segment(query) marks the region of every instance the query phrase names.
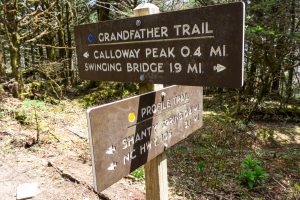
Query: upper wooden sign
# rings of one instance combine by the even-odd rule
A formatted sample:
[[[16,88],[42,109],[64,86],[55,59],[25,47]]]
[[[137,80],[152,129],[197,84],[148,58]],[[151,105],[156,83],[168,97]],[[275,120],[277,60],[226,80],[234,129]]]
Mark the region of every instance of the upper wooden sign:
[[[202,87],[182,86],[172,86],[167,88],[104,105],[88,109],[87,115],[89,128],[89,139],[92,153],[95,191],[100,192],[131,172],[157,156],[173,145],[182,140],[202,126],[203,94]]]
[[[244,27],[244,2],[233,3],[186,10],[118,20],[108,21],[92,24],[80,25],[75,28],[75,35],[80,78],[87,80],[120,81],[123,82],[142,82],[166,84],[226,87],[237,88],[243,85]]]

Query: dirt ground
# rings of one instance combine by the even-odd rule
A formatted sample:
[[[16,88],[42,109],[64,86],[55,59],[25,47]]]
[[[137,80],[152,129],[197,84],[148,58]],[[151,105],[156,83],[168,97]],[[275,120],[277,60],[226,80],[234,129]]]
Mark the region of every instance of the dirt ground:
[[[87,130],[85,110],[74,102],[67,100],[62,101],[59,105],[40,105],[38,101],[31,105],[27,105],[14,98],[1,95],[0,100],[0,162],[0,199],[7,200],[11,200],[16,199],[16,191],[18,186],[24,183],[38,183],[40,193],[31,199],[38,200],[60,200],[64,199],[85,200],[107,199],[118,200],[136,200],[145,199],[145,192],[143,180],[138,180],[130,175],[124,178],[99,194],[93,191],[93,179],[91,162],[88,142],[87,137]],[[24,113],[28,117],[24,120],[17,120],[19,113]],[[182,199],[171,192],[170,199]],[[37,136],[37,128],[39,131],[39,140],[37,144],[33,144]]]
[[[32,199],[47,199],[51,200],[74,199],[92,200],[97,199],[144,199],[145,193],[143,187],[143,183],[134,181],[130,179],[123,179],[102,193],[98,196],[93,190],[92,170],[87,141],[87,134],[85,112],[80,106],[76,107],[70,105],[67,101],[56,107],[46,108],[39,120],[41,124],[47,124],[41,130],[39,143],[34,145],[29,148],[23,148],[35,137],[36,133],[35,127],[31,124],[27,126],[21,126],[19,122],[14,119],[14,111],[20,107],[20,102],[12,98],[4,98],[2,101],[2,108],[8,112],[1,118],[0,141],[1,154],[0,161],[0,189],[1,199],[16,199],[16,189],[20,184],[37,182],[39,185],[40,193]]]

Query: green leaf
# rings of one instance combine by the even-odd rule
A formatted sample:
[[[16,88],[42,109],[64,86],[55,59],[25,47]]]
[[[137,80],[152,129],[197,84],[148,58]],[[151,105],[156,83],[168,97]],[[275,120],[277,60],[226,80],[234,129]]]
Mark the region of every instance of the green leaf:
[[[253,159],[251,155],[248,155],[241,164],[241,166],[245,168],[245,169],[240,170],[240,174],[239,178],[242,182],[242,183],[251,188],[253,187],[261,181],[265,180],[268,175],[260,165],[261,162],[259,160]]]
[[[296,39],[300,39],[300,32],[294,32],[292,35],[292,37]]]
[[[255,167],[254,165],[254,169],[255,173],[259,175],[264,173],[264,172],[262,168],[260,166],[256,165]]]
[[[297,182],[296,184],[295,182],[294,186],[300,193],[300,186]]]
[[[247,171],[246,175],[248,180],[253,181],[255,181],[255,177],[256,177],[254,172],[250,170],[247,170]]]
[[[253,181],[248,181],[248,186],[251,188],[253,188],[255,184]]]
[[[197,165],[197,170],[202,173],[203,172],[205,168],[205,164],[203,162],[199,162]]]
[[[131,173],[135,178],[137,178],[139,180],[144,179],[145,175],[144,173],[144,169],[143,168],[139,168],[135,170]]]

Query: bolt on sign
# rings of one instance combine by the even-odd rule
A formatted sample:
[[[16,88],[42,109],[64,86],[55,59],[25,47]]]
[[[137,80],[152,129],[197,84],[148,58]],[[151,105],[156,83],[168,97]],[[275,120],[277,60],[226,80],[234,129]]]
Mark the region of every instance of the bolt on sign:
[[[188,86],[172,86],[163,89],[100,106],[87,109],[87,113],[89,132],[89,136],[92,155],[94,179],[94,186],[97,192],[100,192],[119,180],[131,172],[157,156],[176,143],[182,140],[202,126],[203,94],[202,87]]]
[[[145,82],[152,83],[203,86],[212,86],[238,88],[243,85],[244,30],[244,2],[233,3],[180,11],[163,13],[139,17],[82,25],[75,27],[75,35],[80,78],[87,80],[117,81],[124,82]]]

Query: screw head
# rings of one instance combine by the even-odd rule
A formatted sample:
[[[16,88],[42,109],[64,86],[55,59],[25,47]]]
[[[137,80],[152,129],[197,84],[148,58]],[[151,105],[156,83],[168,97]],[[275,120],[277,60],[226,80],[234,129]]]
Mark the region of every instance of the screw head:
[[[140,26],[141,24],[141,20],[137,19],[136,22],[136,26]]]
[[[140,80],[143,81],[145,80],[145,78],[144,74],[141,74],[140,76]]]

